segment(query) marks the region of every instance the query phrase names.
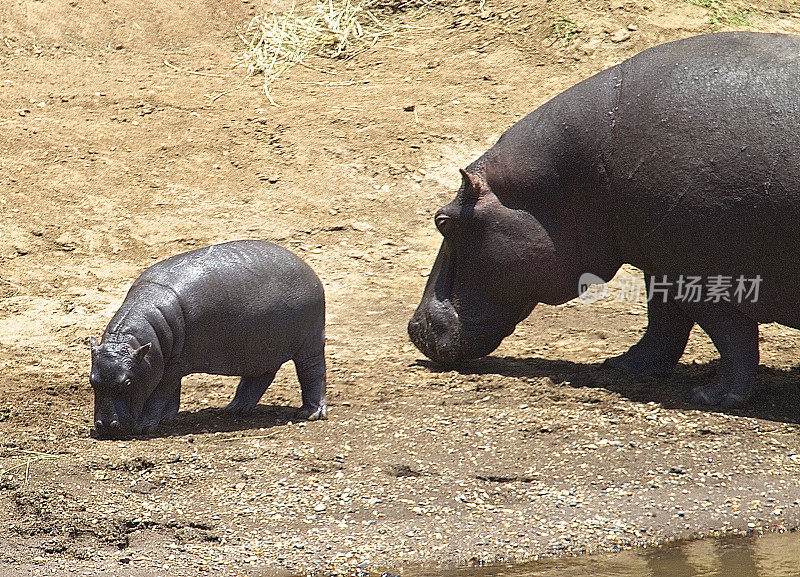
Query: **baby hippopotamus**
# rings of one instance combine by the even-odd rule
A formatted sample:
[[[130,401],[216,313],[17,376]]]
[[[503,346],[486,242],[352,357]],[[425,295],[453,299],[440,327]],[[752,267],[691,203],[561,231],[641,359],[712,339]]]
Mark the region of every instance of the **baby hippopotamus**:
[[[301,416],[309,420],[327,419],[325,347],[325,303],[322,283],[310,267],[292,252],[266,241],[244,240],[209,246],[177,255],[150,266],[134,281],[122,305],[107,326],[100,344],[92,337],[90,382],[95,394],[94,418],[96,432],[101,438],[153,432],[161,422],[173,419],[178,411],[182,376],[197,372],[241,377],[234,398],[225,410],[234,414],[246,414],[254,408],[281,366],[288,360],[294,361],[302,393]]]

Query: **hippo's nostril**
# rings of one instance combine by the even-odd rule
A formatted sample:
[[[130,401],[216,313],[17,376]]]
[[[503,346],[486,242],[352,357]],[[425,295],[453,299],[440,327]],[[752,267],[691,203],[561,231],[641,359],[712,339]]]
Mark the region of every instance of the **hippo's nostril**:
[[[104,424],[102,420],[99,419],[95,421],[95,428],[98,429],[98,430],[103,428],[104,426]]]
[[[118,429],[120,428],[120,424],[118,420],[117,419],[113,419],[110,423],[110,425],[109,425],[111,429]]]

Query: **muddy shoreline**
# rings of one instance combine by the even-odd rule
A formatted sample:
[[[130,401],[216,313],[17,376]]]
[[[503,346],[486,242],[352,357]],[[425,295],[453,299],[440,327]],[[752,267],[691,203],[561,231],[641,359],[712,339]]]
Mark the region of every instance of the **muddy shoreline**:
[[[800,526],[800,399],[794,362],[800,352],[800,333],[780,326],[763,326],[757,398],[743,411],[698,410],[685,402],[687,391],[712,376],[717,356],[706,336],[697,330],[674,377],[638,380],[602,367],[602,361],[635,343],[647,323],[643,305],[613,301],[538,308],[495,353],[458,371],[441,371],[423,359],[404,333],[439,245],[431,215],[452,197],[463,167],[488,147],[506,127],[562,89],[649,46],[710,29],[707,10],[684,2],[642,3],[495,2],[481,13],[479,3],[435,4],[393,15],[406,29],[354,58],[296,67],[273,90],[278,107],[268,105],[257,78],[243,79],[232,58],[240,46],[234,30],[259,8],[254,2],[150,2],[85,0],[41,3],[27,0],[0,8],[0,99],[3,157],[0,161],[0,472],[0,568],[8,575],[86,574],[99,569],[114,575],[220,575],[400,571],[403,567],[522,562],[540,557],[602,552],[708,535],[790,531]],[[291,365],[283,368],[252,417],[235,420],[222,415],[237,380],[199,374],[185,379],[179,419],[153,438],[101,442],[90,437],[89,336],[98,336],[135,277],[153,261],[205,244],[250,237],[274,241],[304,257],[323,280],[327,296],[330,421],[298,423],[299,389]],[[778,3],[747,15],[754,29],[800,33],[796,6]],[[570,44],[553,41],[552,21],[566,13],[581,26]]]

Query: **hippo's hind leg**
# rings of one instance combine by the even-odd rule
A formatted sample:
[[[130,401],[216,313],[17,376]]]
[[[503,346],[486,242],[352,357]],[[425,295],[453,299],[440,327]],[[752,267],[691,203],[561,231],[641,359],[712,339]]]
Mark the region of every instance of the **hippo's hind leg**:
[[[759,360],[758,323],[735,308],[728,302],[710,303],[700,303],[685,305],[701,327],[709,336],[720,354],[720,365],[713,383],[696,387],[690,393],[690,402],[697,404],[712,405],[719,405],[725,408],[735,408],[745,404],[752,392]]]
[[[605,363],[611,367],[636,373],[657,376],[665,376],[672,373],[685,349],[694,321],[674,298],[672,294],[661,292],[653,294],[650,274],[644,273],[647,286],[648,308],[648,325],[645,333],[640,340],[622,355],[608,359]]]
[[[317,342],[314,346],[306,347],[293,359],[296,369],[301,388],[302,398],[301,416],[306,419],[311,420],[327,419],[326,384],[326,363],[324,353],[324,335],[321,343]]]
[[[277,371],[273,372],[268,372],[258,376],[252,377],[242,377],[239,383],[232,401],[225,407],[225,411],[233,414],[242,415],[250,413],[258,403],[260,399],[273,380]]]

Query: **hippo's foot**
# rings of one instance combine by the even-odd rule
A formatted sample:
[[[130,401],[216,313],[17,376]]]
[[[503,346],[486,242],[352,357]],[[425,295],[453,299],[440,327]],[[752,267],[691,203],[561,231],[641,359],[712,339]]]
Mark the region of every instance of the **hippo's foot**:
[[[311,421],[320,420],[327,420],[328,416],[327,403],[324,401],[317,405],[303,405],[300,410],[300,414],[301,418]]]
[[[672,374],[685,349],[694,322],[677,301],[662,295],[652,295],[653,282],[646,282],[648,289],[648,326],[642,338],[623,354],[606,360],[605,366],[626,371],[638,375],[662,377]],[[650,277],[646,272],[645,281]]]
[[[693,313],[701,327],[710,337],[720,353],[720,364],[713,382],[706,385],[695,387],[688,396],[691,403],[702,405],[719,406],[725,409],[736,408],[745,405],[752,393],[759,361],[758,340],[758,323],[724,301],[719,303],[699,303],[693,306]]]
[[[137,425],[136,430],[136,434],[143,435],[150,435],[155,434],[161,422],[157,420],[148,420]]]
[[[143,435],[154,435],[157,431],[161,424],[167,424],[173,422],[177,416],[178,410],[177,408],[167,407],[167,411],[160,417],[156,417],[144,419],[136,426],[135,430],[136,434]]]
[[[660,377],[669,376],[673,372],[677,362],[671,358],[664,356],[640,353],[635,346],[625,353],[621,355],[607,359],[604,363],[604,365],[611,368],[628,372],[638,375],[644,375]]]
[[[262,375],[254,377],[242,377],[236,391],[233,399],[223,410],[228,413],[235,415],[246,415],[252,412],[262,396],[274,379],[275,373],[267,373]]]
[[[246,402],[241,399],[234,398],[228,405],[223,408],[223,411],[232,415],[241,416],[246,416],[252,412],[257,403]]]
[[[692,404],[712,406],[719,406],[725,409],[739,408],[745,405],[751,396],[753,388],[752,383],[732,383],[726,380],[719,379],[712,383],[695,387],[690,393],[689,399]]]

